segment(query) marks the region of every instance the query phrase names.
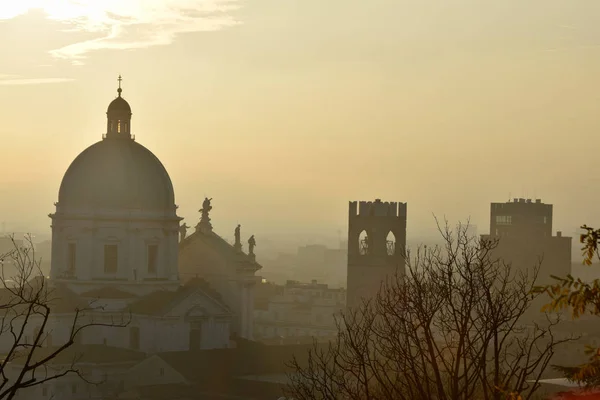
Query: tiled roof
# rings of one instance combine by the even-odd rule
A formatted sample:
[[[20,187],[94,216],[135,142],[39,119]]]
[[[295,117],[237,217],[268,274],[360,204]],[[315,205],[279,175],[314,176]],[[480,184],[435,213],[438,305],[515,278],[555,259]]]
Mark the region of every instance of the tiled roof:
[[[60,365],[88,363],[95,364],[104,364],[134,362],[139,362],[147,356],[142,352],[123,348],[111,347],[104,345],[78,345],[74,344],[60,352],[53,359],[49,361],[49,364]],[[31,362],[35,362],[44,358],[56,351],[59,347],[43,347],[35,350]],[[23,355],[12,360],[13,363],[22,364],[26,361],[27,355]]]
[[[186,378],[189,382],[202,383],[207,385],[220,384],[229,379],[249,375],[276,373],[284,373],[290,371],[289,364],[295,356],[301,364],[305,363],[308,357],[308,351],[313,349],[313,344],[280,346],[268,346],[253,342],[240,344],[239,348],[218,349],[181,352],[168,352],[157,355]],[[318,345],[326,348],[328,344]]]
[[[108,299],[125,299],[137,297],[135,294],[118,289],[113,287],[108,286],[100,288],[91,290],[80,294],[81,297],[89,298]]]
[[[260,264],[256,262],[254,258],[247,254],[238,250],[217,234],[212,231],[208,232],[196,231],[189,236],[180,243],[180,249],[184,249],[196,240],[201,240],[219,252],[223,256],[242,265],[253,268],[257,271],[263,267]]]
[[[166,314],[177,304],[195,292],[200,291],[219,304],[223,308],[228,310],[228,308],[223,302],[219,293],[212,289],[206,280],[194,278],[181,287],[176,291],[172,291],[162,290],[153,292],[141,298],[130,305],[130,309],[132,313],[137,314],[153,315],[158,316]]]
[[[36,277],[23,285],[19,288],[24,290],[24,299],[32,298],[39,290],[41,296],[50,308],[52,314],[63,313],[69,313],[73,312],[77,309],[88,307],[88,303],[81,298],[75,293],[62,284],[53,286],[51,281],[44,277]],[[11,289],[2,288],[0,291],[0,303],[5,305],[9,304],[13,304],[18,301]]]

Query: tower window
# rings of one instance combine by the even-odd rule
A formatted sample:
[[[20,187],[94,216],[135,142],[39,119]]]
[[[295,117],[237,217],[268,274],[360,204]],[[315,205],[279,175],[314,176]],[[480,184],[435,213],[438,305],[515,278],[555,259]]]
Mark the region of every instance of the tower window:
[[[148,273],[156,273],[157,269],[158,249],[158,245],[148,245],[147,252],[147,267]]]
[[[369,244],[369,238],[367,233],[364,229],[360,234],[358,243],[359,249],[359,254],[362,255],[366,255],[370,253]]]
[[[387,255],[391,255],[389,256],[395,255],[396,251],[396,238],[393,232],[391,230],[388,234],[386,239]]]
[[[74,243],[69,243],[68,246],[68,251],[67,270],[69,275],[71,275],[75,274],[76,266],[76,244]]]
[[[121,122],[119,119],[117,122],[117,133],[121,133]]]
[[[108,274],[113,274],[117,272],[118,268],[118,245],[114,244],[108,244],[104,246],[104,272]]]

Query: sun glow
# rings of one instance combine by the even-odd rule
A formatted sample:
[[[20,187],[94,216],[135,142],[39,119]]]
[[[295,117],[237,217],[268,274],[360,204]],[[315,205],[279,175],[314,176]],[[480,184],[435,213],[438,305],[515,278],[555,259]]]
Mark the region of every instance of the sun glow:
[[[171,43],[177,33],[216,30],[236,24],[236,20],[228,12],[237,8],[237,0],[19,0],[0,4],[0,20],[13,19],[34,10],[41,10],[49,19],[62,22],[69,30],[97,33],[98,37],[87,41],[74,43],[59,49],[52,50],[51,54],[59,58],[80,59],[90,51],[104,49],[125,49],[140,48]]]

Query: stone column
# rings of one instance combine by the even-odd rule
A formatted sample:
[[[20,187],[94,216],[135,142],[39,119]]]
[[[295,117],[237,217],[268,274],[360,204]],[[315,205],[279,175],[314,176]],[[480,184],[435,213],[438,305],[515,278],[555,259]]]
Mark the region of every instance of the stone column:
[[[167,264],[166,276],[169,280],[174,279],[179,279],[178,269],[179,241],[179,232],[176,225],[171,229],[170,233],[168,245],[169,246]]]
[[[86,280],[91,280],[94,275],[94,270],[95,252],[93,236],[94,237],[93,221],[86,222],[87,226],[82,230],[83,232],[81,239],[78,240],[76,252],[76,273],[77,279]]]
[[[250,283],[252,284],[248,284],[247,293],[248,298],[247,300],[248,320],[249,322],[247,334],[247,339],[253,340],[254,322],[254,293],[253,295],[254,289],[254,283]]]
[[[52,221],[52,232],[51,255],[51,269],[50,274],[53,279],[57,278],[60,272],[61,266],[61,258],[59,252],[59,244],[60,240],[58,231],[60,225],[56,219]]]
[[[241,282],[240,285],[240,319],[241,317],[240,330],[239,335],[244,338],[247,338],[247,323],[248,325],[247,317],[246,286],[244,282]]]
[[[136,251],[140,246],[139,230],[136,228],[132,228],[128,222],[126,230],[128,240],[122,240],[123,248],[119,249],[119,253],[123,252],[125,254],[119,254],[119,260],[117,276],[130,281],[134,280],[140,277],[142,271],[138,271],[134,274],[134,269],[139,269]]]

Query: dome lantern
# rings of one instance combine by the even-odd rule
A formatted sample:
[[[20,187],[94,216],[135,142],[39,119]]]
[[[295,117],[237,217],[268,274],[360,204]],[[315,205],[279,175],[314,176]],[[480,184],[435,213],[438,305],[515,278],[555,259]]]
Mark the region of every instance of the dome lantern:
[[[122,96],[122,90],[121,86],[122,78],[119,74],[118,81],[118,90],[117,88],[118,97],[110,103],[107,112],[107,129],[106,138],[126,138],[131,139],[131,108],[127,101]]]

